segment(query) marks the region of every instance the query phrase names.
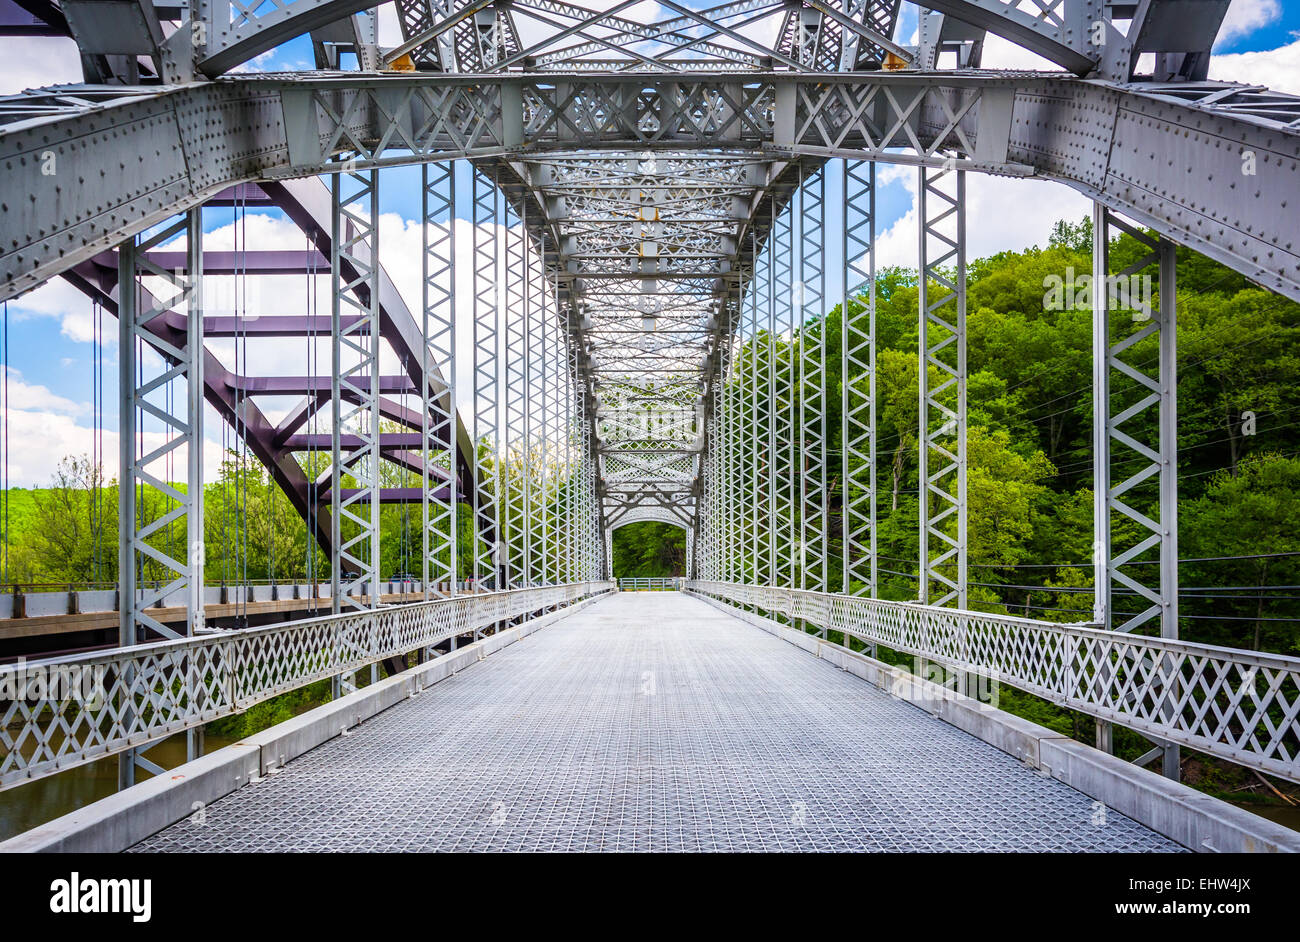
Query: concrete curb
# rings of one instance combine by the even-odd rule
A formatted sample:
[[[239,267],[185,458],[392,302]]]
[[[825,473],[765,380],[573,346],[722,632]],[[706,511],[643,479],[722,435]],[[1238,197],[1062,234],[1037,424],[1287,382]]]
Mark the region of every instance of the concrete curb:
[[[1,842],[0,853],[41,852],[109,853],[122,851],[147,837],[201,810],[204,806],[277,771],[291,760],[335,737],[350,732],[356,726],[538,630],[578,612],[608,594],[603,593],[473,643],[246,738],[200,758]]]
[[[1199,852],[1300,852],[1300,833],[1050,730],[860,653],[687,590],[690,595],[738,619],[774,635],[858,677],[894,697],[903,700],[1017,758],[1041,774],[1052,777],[1183,846]]]

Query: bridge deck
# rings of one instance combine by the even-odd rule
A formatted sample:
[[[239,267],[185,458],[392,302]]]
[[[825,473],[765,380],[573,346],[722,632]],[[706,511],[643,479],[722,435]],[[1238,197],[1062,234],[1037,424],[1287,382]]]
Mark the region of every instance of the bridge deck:
[[[585,850],[1170,851],[1179,847],[1115,812],[1094,824],[1093,800],[935,718],[686,595],[623,593],[544,629],[288,764],[280,774],[240,790],[207,808],[205,824],[184,821],[137,845],[135,850],[290,851],[353,850]]]

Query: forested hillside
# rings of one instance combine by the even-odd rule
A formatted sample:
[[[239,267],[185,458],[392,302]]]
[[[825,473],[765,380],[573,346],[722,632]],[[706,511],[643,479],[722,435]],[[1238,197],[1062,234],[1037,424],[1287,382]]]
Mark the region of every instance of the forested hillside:
[[[1204,642],[1300,654],[1300,336],[1300,307],[1193,253],[1178,251],[1178,467],[1181,636]],[[1062,621],[1087,620],[1092,606],[1092,316],[1088,304],[1056,310],[1045,304],[1046,285],[1091,271],[1091,222],[1058,223],[1049,246],[977,260],[968,267],[969,553],[971,608]],[[917,286],[915,271],[894,268],[881,272],[877,281],[877,487],[880,596],[904,601],[918,597]],[[838,306],[788,339],[760,336],[737,352],[730,381],[743,403],[750,369],[765,377],[764,359],[795,363],[803,345],[826,348],[825,430],[829,487],[828,586],[842,585],[841,313]],[[1127,235],[1111,246],[1112,269],[1121,270],[1145,250]],[[1131,363],[1152,363],[1157,354],[1156,337],[1142,339],[1128,352]],[[1154,437],[1155,409],[1124,426],[1136,438]],[[1116,483],[1142,467],[1117,449],[1111,479]],[[1115,596],[1117,611],[1137,610],[1137,601],[1121,592]],[[1115,314],[1113,339],[1138,328]],[[755,514],[771,511],[759,493],[752,502]],[[805,427],[803,440],[816,439],[822,429]],[[749,412],[738,423],[743,438]]]
[[[624,526],[614,531],[612,569],[616,577],[648,577],[684,576],[686,561],[686,532],[683,528],[660,522],[647,521]]]

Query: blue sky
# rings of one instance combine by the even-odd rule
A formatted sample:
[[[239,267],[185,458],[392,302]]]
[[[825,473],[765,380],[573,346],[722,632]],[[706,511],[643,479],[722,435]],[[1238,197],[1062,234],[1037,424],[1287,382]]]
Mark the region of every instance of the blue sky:
[[[46,483],[61,454],[89,451],[92,433],[90,411],[93,350],[87,332],[91,306],[63,283],[53,284],[9,303],[7,314],[11,397],[11,438],[18,467],[12,483],[26,485]],[[1278,0],[1234,0],[1211,74],[1300,92],[1300,3],[1283,3]],[[971,256],[1043,242],[1055,218],[1077,219],[1087,210],[1087,202],[1061,185],[980,177],[970,182]],[[911,263],[915,242],[913,206],[915,170],[882,169],[878,197],[878,251],[883,262]],[[0,92],[40,82],[76,80],[50,71],[54,47],[29,41],[0,67]],[[398,168],[383,173],[380,209],[410,223],[419,220],[420,169]],[[104,386],[108,428],[116,427],[116,320],[106,317],[107,343],[102,355],[106,373]],[[256,68],[271,71],[307,66],[312,56],[306,37],[285,44],[257,62]],[[1019,49],[990,42],[984,64],[1026,67]],[[211,232],[230,225],[229,209],[205,213],[205,229]],[[907,42],[915,27],[915,8],[906,3],[898,37]],[[410,259],[384,249],[380,250],[389,269],[409,269]],[[210,415],[208,440],[220,441],[220,425]],[[839,265],[838,252],[830,252],[827,267]],[[461,216],[467,216],[468,199],[461,199]],[[694,0],[693,7],[711,5]],[[111,461],[116,445],[108,446]],[[6,54],[16,41],[6,42]],[[415,308],[419,298],[407,298]],[[274,220],[278,213],[261,213]]]

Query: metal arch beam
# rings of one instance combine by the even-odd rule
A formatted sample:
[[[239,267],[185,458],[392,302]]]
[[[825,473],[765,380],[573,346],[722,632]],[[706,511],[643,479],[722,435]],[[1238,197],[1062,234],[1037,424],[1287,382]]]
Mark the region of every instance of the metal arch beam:
[[[417,391],[423,381],[421,353],[423,341],[421,328],[386,270],[381,266],[378,274],[379,294],[380,334],[403,364],[406,372]],[[330,198],[328,189],[317,180],[297,180],[261,184],[262,188],[304,233],[326,258],[330,251]],[[462,459],[457,477],[466,492],[476,486],[469,462],[463,459],[470,451],[470,439],[463,422],[457,417],[456,426],[457,450]],[[442,390],[443,410],[451,410],[449,386],[443,377],[434,370],[431,379]],[[385,411],[386,403],[381,400],[381,409],[388,418],[398,418]]]
[[[210,351],[204,360],[205,397],[226,423],[242,431],[251,453],[263,464],[304,521],[316,520],[314,538],[327,554],[332,546],[328,487],[319,490],[316,508],[311,503],[312,483],[295,459],[291,435],[310,411],[328,402],[328,383],[295,413],[301,418],[276,425],[267,418],[252,398],[239,396],[241,388],[250,385],[225,367]],[[330,252],[330,191],[318,180],[306,179],[261,184],[267,196],[277,204],[326,258]],[[379,271],[380,334],[402,362],[415,391],[421,388],[420,329],[386,270]],[[64,273],[65,279],[116,316],[117,300],[113,293],[116,269],[106,269],[91,259]],[[163,313],[142,326],[166,344],[184,346],[186,332],[185,319]],[[458,415],[455,433],[458,439],[459,471],[452,483],[453,493],[469,493],[475,486],[471,466],[464,460],[470,439]],[[380,410],[384,417],[418,429],[421,421],[384,396],[380,398]],[[432,381],[446,409],[450,403],[447,383],[433,370]],[[409,465],[409,461],[384,449],[385,458]],[[351,280],[356,275],[345,263],[344,274]]]
[[[1017,0],[924,0],[924,8],[949,15],[1012,41],[1078,75],[1086,75],[1096,67],[1100,58],[1089,41],[1089,30],[1093,21],[1103,18],[1102,3],[1097,0],[1055,0],[1039,4],[1043,8],[1037,16],[1021,9]],[[1111,26],[1110,31],[1117,41],[1123,38]]]
[[[230,24],[231,0],[209,0],[209,41],[195,69],[212,79],[289,40],[362,11],[382,5],[378,0],[297,0],[281,3],[255,18],[256,3],[240,13],[243,22],[232,28]],[[752,4],[738,3],[698,12],[666,0],[665,5],[678,15],[666,21],[647,25],[627,23],[636,30],[630,35],[615,33],[608,38],[592,37],[589,45],[615,49],[629,55],[638,55],[617,45],[625,39],[634,42],[652,37],[667,42],[685,28],[701,25],[755,50],[757,54],[773,57],[796,69],[800,64],[716,20],[705,18],[710,14],[734,15]],[[386,63],[418,48],[463,23],[477,11],[493,6],[496,0],[466,0],[449,7],[441,19],[406,41],[383,58]],[[611,11],[590,10],[594,22],[617,28],[623,21]],[[716,53],[739,52],[717,47]],[[548,43],[565,38],[561,35],[552,37]],[[492,62],[485,71],[493,71],[496,65]],[[569,28],[568,33],[579,32],[579,28]],[[543,4],[542,9],[554,12]]]
[[[1127,50],[1131,45],[1109,22],[1102,0],[1039,0],[1036,12],[1025,11],[1017,0],[935,0],[924,7],[1004,37],[1081,76],[1094,70],[1102,58],[1092,41],[1094,24],[1105,23],[1107,47],[1103,48],[1108,62],[1127,65]],[[257,3],[236,8],[238,23],[231,25],[232,0],[208,0],[209,40],[195,66],[200,73],[213,78],[289,40],[381,4],[373,0],[298,0],[275,3],[271,9],[256,16]],[[604,46],[635,57],[639,54],[622,46],[656,36],[665,42],[680,35],[683,27],[700,24],[737,42],[796,69],[802,66],[777,49],[769,48],[724,25],[722,21],[758,5],[734,2],[697,13],[668,1],[667,6],[679,15],[662,22],[627,29],[620,18],[595,10],[590,11],[599,23],[615,31],[567,53],[581,55]],[[884,8],[883,22],[862,22],[819,0],[808,0],[838,36],[853,33],[853,49],[862,38],[875,47],[898,54],[901,50],[874,26],[891,26],[896,17],[897,2]],[[442,18],[411,37],[385,58],[385,62],[424,45],[491,4],[492,0],[467,0],[445,4]],[[789,34],[782,29],[776,46],[785,48]],[[540,11],[553,12],[552,5],[538,4]],[[712,49],[715,54],[738,50]],[[573,7],[565,15],[579,15]]]
[[[278,4],[271,10],[255,18],[248,14],[246,23],[234,29],[229,25],[231,0],[208,0],[210,11],[210,39],[205,49],[209,53],[196,61],[197,70],[210,77],[215,77],[289,40],[364,10],[381,5],[377,0],[297,0],[291,3]]]
[[[616,518],[608,521],[605,527],[611,532],[631,524],[642,522],[660,522],[678,527],[689,532],[692,526],[680,516],[673,512],[673,508],[666,506],[641,506],[629,509]]]
[[[327,170],[327,158],[353,140],[371,142],[367,162],[408,163],[476,154],[563,153],[577,149],[726,148],[774,160],[794,152],[916,163],[921,158],[898,154],[897,147],[969,146],[976,160],[962,167],[999,172],[1031,172],[1057,180],[1289,297],[1300,298],[1300,257],[1285,208],[1300,200],[1300,99],[1245,86],[1211,83],[1142,87],[1038,75],[966,74],[954,75],[756,76],[740,86],[733,76],[664,79],[614,76],[559,82],[555,76],[528,76],[487,83],[447,76],[393,76],[380,79],[232,79],[122,97],[118,103],[69,107],[66,89],[48,114],[12,124],[0,134],[0,163],[8,172],[0,236],[0,297],[13,297],[140,230],[244,180],[302,176]],[[607,103],[622,101],[629,82],[628,103],[659,93],[661,115],[675,111],[676,133],[647,138],[633,118],[608,113],[598,127],[570,113],[577,83],[590,96],[605,88]],[[502,104],[526,97],[540,110],[528,130],[501,127]],[[768,126],[760,117],[779,95],[794,105],[788,125]],[[693,123],[683,105],[711,98],[719,104],[707,121]],[[1254,151],[1259,176],[1242,177],[1242,153]],[[1240,185],[1192,191],[1209,174]],[[1155,161],[1153,141],[1176,138],[1177,148]],[[455,126],[434,107],[481,117]],[[46,153],[62,161],[62,176],[41,173]],[[850,102],[857,118],[829,123]],[[422,150],[398,153],[406,133]],[[871,120],[871,114],[895,118],[889,125]],[[36,98],[22,96],[26,115]]]
[[[50,0],[9,0],[13,5],[25,11],[35,19],[46,25],[44,31],[35,23],[25,32],[12,32],[5,35],[70,36],[70,30],[67,20],[60,7]]]
[[[311,519],[307,498],[310,482],[290,453],[273,445],[276,428],[253,401],[237,399],[235,378],[210,351],[205,353],[203,370],[206,400],[229,425],[244,429],[249,447],[306,522]],[[80,268],[65,273],[63,277],[80,291],[98,302],[114,317],[118,314],[117,298],[112,285],[103,284]],[[144,329],[170,345],[185,345],[186,326],[173,324],[166,315],[159,315],[144,325]],[[323,518],[318,515],[314,535],[319,544],[328,551],[329,543],[329,519],[327,510]],[[141,303],[152,303],[146,292],[142,292]]]

